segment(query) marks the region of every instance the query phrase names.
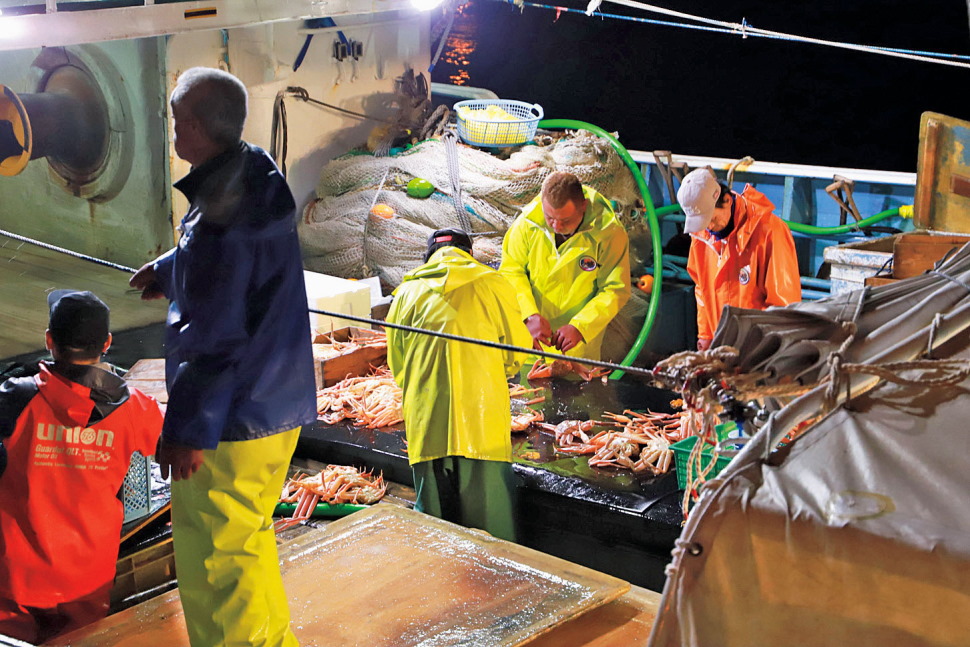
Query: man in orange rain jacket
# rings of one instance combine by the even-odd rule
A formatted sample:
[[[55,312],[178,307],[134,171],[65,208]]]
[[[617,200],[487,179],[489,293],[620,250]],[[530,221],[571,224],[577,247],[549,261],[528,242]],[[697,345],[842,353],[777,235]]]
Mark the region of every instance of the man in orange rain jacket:
[[[124,512],[118,496],[134,451],[147,455],[154,453],[163,418],[155,399],[128,385],[101,357],[111,344],[108,307],[90,292],[60,290],[49,293],[50,321],[45,339],[54,361],[40,363],[38,375],[8,379],[0,385],[0,634],[36,644],[104,617],[108,612],[110,590],[114,579]]]
[[[773,213],[774,206],[766,196],[748,184],[740,195],[718,181],[711,170],[704,168],[692,171],[685,177],[678,192],[678,201],[686,214],[685,231],[692,236],[687,270],[695,282],[698,333],[697,348],[702,351],[709,348],[725,305],[754,309],[764,309],[770,306],[782,306],[801,300],[800,276],[793,239],[785,222]]]

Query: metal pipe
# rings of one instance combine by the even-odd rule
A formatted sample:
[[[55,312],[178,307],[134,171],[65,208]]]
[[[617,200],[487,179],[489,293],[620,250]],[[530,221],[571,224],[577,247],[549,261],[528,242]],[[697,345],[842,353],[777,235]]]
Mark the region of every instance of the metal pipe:
[[[19,95],[29,119],[33,140],[32,160],[46,157],[81,172],[95,170],[103,160],[106,153],[108,127],[107,116],[99,102],[94,101],[82,91],[74,92],[47,92]]]

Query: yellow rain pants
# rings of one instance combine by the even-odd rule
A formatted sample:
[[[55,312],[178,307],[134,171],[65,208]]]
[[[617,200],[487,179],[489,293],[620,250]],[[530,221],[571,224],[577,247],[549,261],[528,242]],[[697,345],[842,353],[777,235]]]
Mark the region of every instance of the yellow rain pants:
[[[299,644],[290,629],[289,609],[280,571],[272,517],[300,431],[296,429],[254,440],[219,443],[216,449],[204,451],[204,461],[200,469],[189,479],[172,483],[172,512],[176,570],[180,595],[191,645],[197,647],[293,647]]]

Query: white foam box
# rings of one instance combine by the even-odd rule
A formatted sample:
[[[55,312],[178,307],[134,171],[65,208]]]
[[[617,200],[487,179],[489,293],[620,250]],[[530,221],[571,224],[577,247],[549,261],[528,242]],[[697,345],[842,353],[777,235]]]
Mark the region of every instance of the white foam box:
[[[371,312],[371,287],[364,282],[350,280],[309,271],[304,271],[308,304],[309,308],[362,317],[369,317]],[[365,327],[362,323],[334,316],[322,315],[310,312],[309,318],[311,327],[317,335],[349,327]]]

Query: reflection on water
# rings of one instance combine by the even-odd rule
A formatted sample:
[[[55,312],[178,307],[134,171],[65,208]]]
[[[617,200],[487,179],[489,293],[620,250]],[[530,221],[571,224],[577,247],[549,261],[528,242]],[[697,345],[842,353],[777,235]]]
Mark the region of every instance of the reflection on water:
[[[466,85],[470,84],[469,65],[469,58],[476,48],[477,27],[471,9],[473,3],[469,1],[457,7],[454,21],[438,64],[440,68],[439,74],[446,77],[452,85]]]

